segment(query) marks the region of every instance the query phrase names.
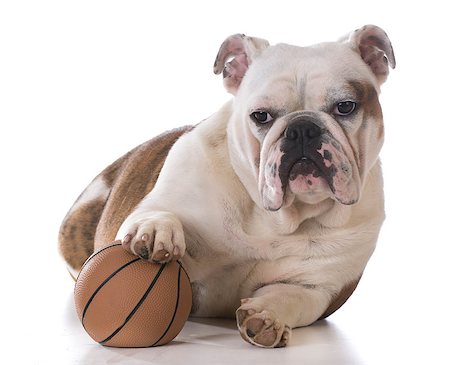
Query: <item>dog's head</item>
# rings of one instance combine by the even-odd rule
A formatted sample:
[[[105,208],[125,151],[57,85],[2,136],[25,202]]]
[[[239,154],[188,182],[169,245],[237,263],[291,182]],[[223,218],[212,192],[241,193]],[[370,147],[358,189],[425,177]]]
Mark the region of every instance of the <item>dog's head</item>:
[[[265,209],[274,210],[292,204],[296,199],[311,204],[330,198],[347,205],[357,203],[366,176],[376,161],[383,142],[384,132],[382,114],[378,98],[380,85],[387,79],[390,67],[395,68],[395,60],[391,44],[385,32],[376,26],[367,25],[337,42],[324,43],[308,47],[299,47],[282,44],[271,46],[265,40],[238,35],[230,36],[220,48],[214,67],[215,73],[223,73],[225,88],[234,95],[233,112],[228,129],[231,159],[237,173],[246,186],[257,183],[260,199]]]

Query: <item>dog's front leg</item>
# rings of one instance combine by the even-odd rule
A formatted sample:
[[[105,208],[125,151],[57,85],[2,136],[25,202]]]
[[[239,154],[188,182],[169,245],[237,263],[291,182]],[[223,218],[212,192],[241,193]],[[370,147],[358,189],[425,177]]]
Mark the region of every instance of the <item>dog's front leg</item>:
[[[241,300],[241,305],[236,312],[237,323],[240,333],[244,340],[257,346],[269,348],[278,347],[284,347],[288,343],[291,333],[291,329],[295,327],[307,326],[317,320],[324,312],[329,304],[330,298],[329,294],[312,286],[304,286],[278,283],[265,286],[255,291],[252,297]]]

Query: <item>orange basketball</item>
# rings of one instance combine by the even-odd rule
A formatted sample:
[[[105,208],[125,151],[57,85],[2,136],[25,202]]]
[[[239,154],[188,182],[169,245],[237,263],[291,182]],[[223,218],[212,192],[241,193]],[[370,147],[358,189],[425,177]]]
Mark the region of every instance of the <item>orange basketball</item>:
[[[78,316],[88,334],[97,342],[105,346],[120,347],[148,347],[166,344],[176,337],[183,327],[190,313],[192,302],[192,293],[189,279],[184,269],[178,261],[165,264],[152,264],[129,253],[122,248],[120,244],[114,244],[102,249],[90,256],[83,266],[75,284],[75,303]]]

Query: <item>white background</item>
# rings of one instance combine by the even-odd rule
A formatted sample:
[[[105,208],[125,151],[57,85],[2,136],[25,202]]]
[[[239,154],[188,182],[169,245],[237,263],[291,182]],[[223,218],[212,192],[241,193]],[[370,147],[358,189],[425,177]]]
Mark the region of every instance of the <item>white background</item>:
[[[450,129],[448,12],[443,2],[387,1],[203,1],[16,1],[0,1],[0,198],[3,255],[0,272],[2,349],[1,354],[10,364],[195,363],[237,363],[368,364],[449,364],[448,346],[450,219],[448,140]],[[367,23],[380,25],[391,37],[398,64],[382,89],[381,102],[384,108],[386,139],[382,155],[384,168],[387,218],[375,253],[357,290],[345,306],[327,321],[306,329],[294,330],[291,346],[286,349],[267,351],[254,348],[241,341],[231,322],[189,323],[176,345],[144,350],[110,350],[93,343],[84,333],[73,312],[72,295],[73,284],[57,251],[57,235],[60,222],[80,192],[105,166],[138,144],[167,129],[197,122],[213,113],[230,97],[222,87],[221,78],[211,71],[220,42],[230,34],[243,33],[268,39],[272,43],[282,42],[303,45],[335,39]]]

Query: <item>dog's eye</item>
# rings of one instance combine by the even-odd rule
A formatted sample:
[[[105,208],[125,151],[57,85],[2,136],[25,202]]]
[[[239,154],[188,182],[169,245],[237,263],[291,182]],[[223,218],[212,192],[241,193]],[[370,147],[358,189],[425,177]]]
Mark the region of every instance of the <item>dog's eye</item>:
[[[263,124],[267,123],[273,120],[273,118],[268,112],[262,111],[256,111],[252,113],[251,114],[250,116],[252,120],[258,123]]]
[[[351,101],[338,102],[334,110],[334,113],[341,116],[346,116],[351,114],[356,108],[356,103]]]

